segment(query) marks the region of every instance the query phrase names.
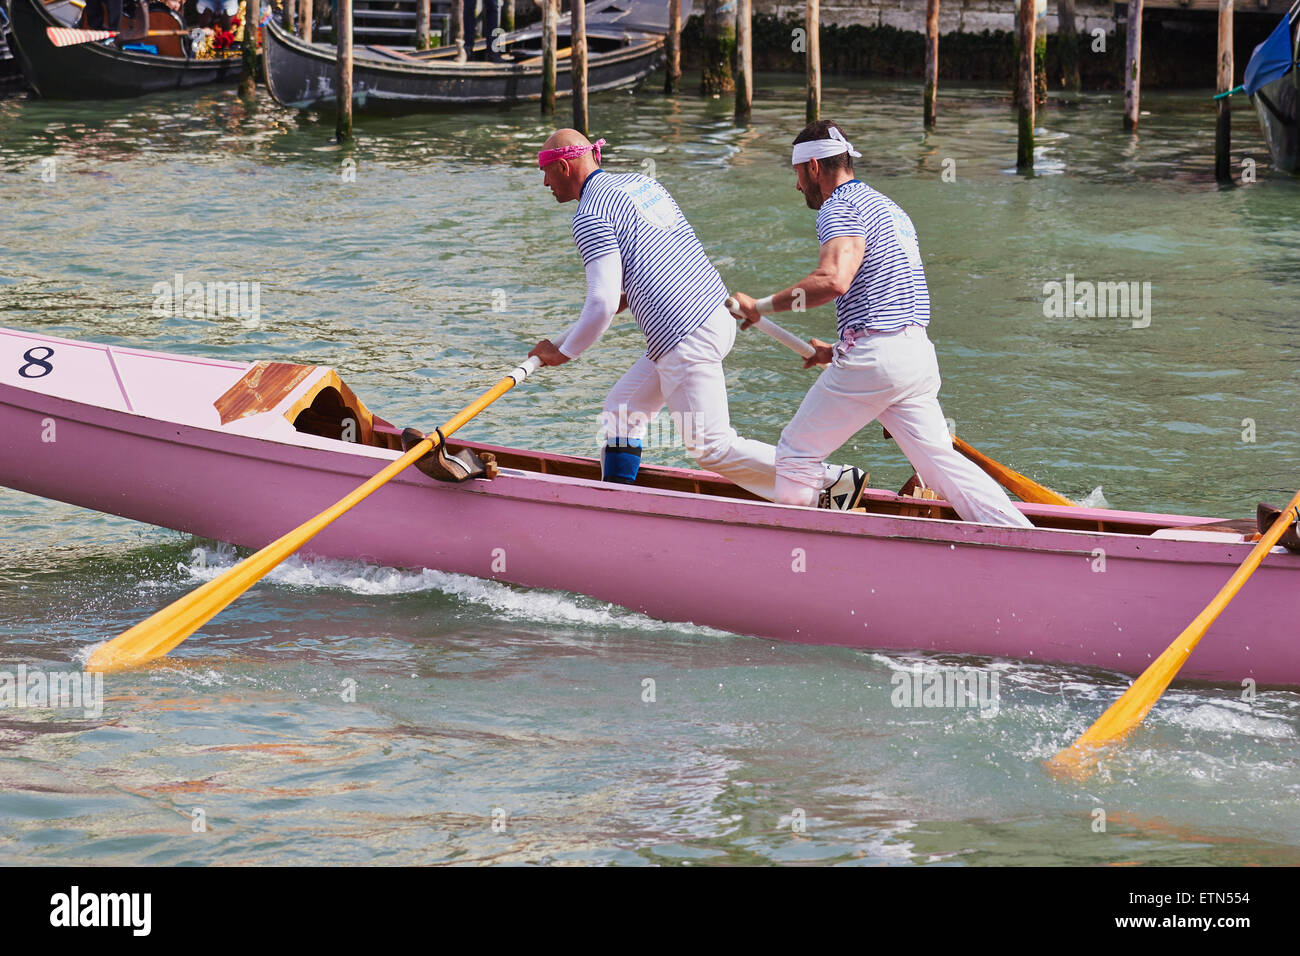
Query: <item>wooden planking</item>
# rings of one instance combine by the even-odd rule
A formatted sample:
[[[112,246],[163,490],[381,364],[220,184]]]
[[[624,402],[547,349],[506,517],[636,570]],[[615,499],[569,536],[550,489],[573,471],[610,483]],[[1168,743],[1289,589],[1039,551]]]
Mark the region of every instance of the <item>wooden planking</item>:
[[[598,481],[601,476],[600,462],[596,459],[571,456],[549,456],[544,458],[524,452],[503,450],[491,447],[499,466],[538,473]],[[764,499],[723,479],[698,479],[684,476],[653,466],[642,466],[638,475],[637,486],[753,501],[763,501]],[[449,452],[462,447],[449,442]]]
[[[393,49],[389,47],[375,44],[366,44],[365,49],[372,51],[393,59],[410,62],[422,62],[421,59],[399,50]]]
[[[245,375],[213,403],[220,416],[221,425],[225,425],[232,421],[272,410],[283,401],[316,367],[297,364],[261,361],[254,364]]]
[[[556,61],[570,58],[572,53],[572,47],[559,48],[556,52]],[[524,66],[535,65],[544,61],[544,55],[540,56],[536,56],[519,61]]]

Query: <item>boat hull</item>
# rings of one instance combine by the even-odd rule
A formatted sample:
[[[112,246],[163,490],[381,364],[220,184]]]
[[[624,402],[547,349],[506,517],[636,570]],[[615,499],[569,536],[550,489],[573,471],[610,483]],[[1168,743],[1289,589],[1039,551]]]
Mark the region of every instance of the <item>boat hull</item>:
[[[624,486],[506,467],[497,479],[435,484],[410,468],[305,545],[306,554],[399,567],[436,569],[529,586],[581,592],[666,621],[689,622],[780,641],[894,651],[925,651],[1094,666],[1130,674],[1140,673],[1197,614],[1249,551],[1249,545],[1075,530],[999,528],[950,520],[839,513],[668,490]],[[118,353],[115,369],[127,410],[42,393],[0,374],[0,486],[251,548],[263,546],[351,492],[400,452],[307,436],[277,441],[140,414],[144,390],[131,384],[128,357]],[[1300,686],[1294,623],[1300,616],[1300,555],[1271,553],[1181,672],[1182,678],[1220,683]],[[1205,519],[1093,510],[1086,517],[1157,527]],[[185,379],[238,379],[243,366],[186,360]],[[1071,509],[1024,505],[1037,521]],[[0,350],[20,355],[35,337]],[[247,432],[266,416],[241,419]],[[715,475],[676,470],[708,481]]]
[[[69,26],[49,12],[39,0],[12,0],[12,24],[15,52],[29,86],[41,97],[64,99],[116,99],[219,83],[234,83],[239,79],[241,67],[240,59],[204,60],[157,56],[121,50],[102,43],[87,43],[58,48],[53,46],[45,32],[47,26]]]
[[[465,64],[382,61],[357,54],[353,66],[354,107],[367,110],[408,111],[539,101],[542,93],[542,73],[540,65],[470,62]],[[267,87],[281,105],[300,108],[335,104],[337,71],[333,47],[308,43],[288,33],[273,20],[263,28],[263,58]],[[636,86],[652,71],[662,57],[663,39],[649,36],[645,41],[614,51],[589,56],[588,89],[593,93]],[[556,91],[559,98],[572,95],[570,73],[561,70],[556,77]]]
[[[1295,174],[1300,168],[1300,118],[1297,114],[1297,75],[1295,69],[1260,88],[1251,98],[1260,121],[1261,129],[1276,169]]]

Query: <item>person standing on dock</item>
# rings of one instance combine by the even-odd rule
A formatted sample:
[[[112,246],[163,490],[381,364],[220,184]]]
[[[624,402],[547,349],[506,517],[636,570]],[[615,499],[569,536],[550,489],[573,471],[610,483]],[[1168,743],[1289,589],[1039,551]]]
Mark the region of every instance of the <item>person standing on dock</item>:
[[[465,50],[468,58],[495,61],[500,59],[499,54],[493,50],[494,34],[498,27],[498,0],[482,0],[483,35],[486,40],[486,47],[482,56],[477,56],[474,51],[474,45],[476,41],[476,17],[479,0],[463,0],[463,19],[465,38]]]
[[[915,229],[908,215],[889,199],[854,177],[852,159],[859,156],[836,123],[824,120],[809,123],[794,141],[792,161],[797,185],[809,208],[818,210],[817,233],[821,248],[818,268],[797,283],[761,300],[735,292],[747,328],[764,314],[792,310],[797,298],[804,309],[835,301],[839,340],[834,346],[812,338],[817,353],[804,366],[826,366],[781,434],[776,456],[775,501],[787,504],[811,504],[816,498],[824,460],[874,419],[888,430],[924,482],[942,496],[964,520],[1004,526],[1031,526],[996,482],[955,449],[937,397],[941,381],[935,351],[925,331],[930,321],[930,301]]]
[[[683,443],[699,464],[762,497],[773,500],[776,480],[775,447],[739,436],[730,423],[723,360],[734,344],[737,325],[725,306],[726,288],[677,204],[660,182],[636,173],[613,175],[600,168],[602,139],[593,144],[576,129],[560,129],[550,136],[537,156],[544,183],[560,203],[578,201],[571,231],[586,268],[587,294],[583,311],[559,348],[545,338],[529,352],[547,366],[560,365],[581,354],[602,336],[616,313],[629,306],[647,341],[647,352],[619,380],[606,398],[603,418],[606,441],[602,456],[602,480],[630,484],[635,482],[648,424],[666,404],[675,417],[680,416]],[[828,491],[828,506],[847,510],[857,504],[867,477],[860,469],[822,464],[812,484]]]

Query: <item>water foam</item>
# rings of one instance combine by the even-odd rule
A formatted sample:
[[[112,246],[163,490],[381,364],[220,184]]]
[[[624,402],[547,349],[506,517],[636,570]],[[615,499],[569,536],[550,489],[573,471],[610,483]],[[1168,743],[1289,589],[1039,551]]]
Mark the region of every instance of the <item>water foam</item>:
[[[1098,485],[1086,496],[1078,502],[1078,506],[1089,508],[1109,509],[1110,505],[1104,496],[1102,486]]]
[[[1252,737],[1274,739],[1293,739],[1296,735],[1294,728],[1287,721],[1276,719],[1250,712],[1249,705],[1230,706],[1237,702],[1220,701],[1213,703],[1204,703],[1189,709],[1180,707],[1168,710],[1163,716],[1169,723],[1191,730],[1212,732],[1227,735],[1243,735]]]
[[[358,595],[375,596],[436,592],[467,603],[487,606],[499,615],[509,619],[588,628],[616,628],[624,630],[668,630],[706,636],[727,636],[727,632],[699,625],[663,622],[607,603],[558,591],[522,588],[502,582],[428,569],[418,571],[371,565],[357,561],[308,558],[294,555],[266,575],[263,581],[292,588],[344,590]],[[210,581],[236,563],[239,555],[227,544],[193,548],[189,563],[178,564],[178,570],[198,581]]]

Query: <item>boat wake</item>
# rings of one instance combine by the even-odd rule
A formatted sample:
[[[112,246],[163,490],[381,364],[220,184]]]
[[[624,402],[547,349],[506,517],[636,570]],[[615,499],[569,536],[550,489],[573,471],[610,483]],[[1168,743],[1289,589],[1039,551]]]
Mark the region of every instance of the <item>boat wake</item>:
[[[1237,734],[1257,738],[1276,740],[1294,740],[1297,732],[1291,722],[1294,718],[1282,713],[1271,712],[1247,702],[1231,699],[1221,699],[1208,703],[1173,710],[1165,717],[1170,723],[1192,731],[1206,731],[1226,736]],[[1273,694],[1281,702],[1288,700],[1285,694]]]
[[[873,662],[888,667],[892,685],[913,674],[931,683],[948,671],[983,672],[998,680],[992,687],[997,706],[991,710],[1028,734],[1032,729],[1033,743],[1017,750],[1023,760],[1044,761],[1086,729],[1129,686],[1129,677],[1080,670],[1063,664],[1041,664],[993,658],[878,652],[868,655]],[[1255,698],[1243,699],[1240,687],[1176,687],[1165,692],[1145,723],[1145,735],[1162,743],[1147,755],[1157,765],[1162,757],[1180,753],[1192,761],[1200,753],[1225,749],[1246,764],[1267,762],[1245,753],[1253,748],[1265,751],[1294,742],[1300,717],[1300,695],[1291,690],[1261,690]],[[1125,761],[1136,760],[1140,749],[1130,748]],[[979,726],[979,720],[955,722],[954,726]],[[1188,740],[1196,741],[1196,750],[1185,750]]]
[[[400,595],[435,592],[468,604],[485,606],[507,619],[562,626],[647,631],[669,631],[700,636],[728,636],[728,632],[694,624],[665,622],[604,602],[565,592],[526,588],[460,574],[424,569],[418,571],[371,565],[359,561],[304,558],[294,555],[266,575],[264,582],[291,588],[340,590],[367,596]],[[237,563],[242,558],[231,545],[220,543],[192,548],[189,562],[178,564],[178,570],[198,583],[211,580]]]
[[[1099,485],[1085,497],[1078,501],[1078,505],[1085,508],[1090,508],[1109,509],[1110,505],[1104,496],[1102,486]]]

